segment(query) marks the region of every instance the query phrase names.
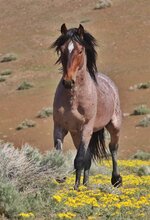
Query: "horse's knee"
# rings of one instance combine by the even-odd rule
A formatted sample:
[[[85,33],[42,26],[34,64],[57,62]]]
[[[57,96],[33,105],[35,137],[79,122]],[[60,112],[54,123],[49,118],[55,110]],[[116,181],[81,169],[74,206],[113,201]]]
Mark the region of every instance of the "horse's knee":
[[[118,144],[119,143],[115,144],[110,143],[109,145],[109,149],[111,153],[117,152],[118,150]]]

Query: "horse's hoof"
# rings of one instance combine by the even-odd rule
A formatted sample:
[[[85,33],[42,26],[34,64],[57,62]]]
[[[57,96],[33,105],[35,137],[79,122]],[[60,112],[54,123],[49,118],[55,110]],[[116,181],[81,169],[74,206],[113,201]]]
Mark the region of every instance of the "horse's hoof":
[[[122,187],[122,177],[119,175],[112,175],[111,182],[113,186],[119,188],[121,185]]]
[[[75,184],[74,186],[74,190],[78,190],[79,189],[79,185]]]
[[[65,182],[67,178],[65,177],[61,179],[59,178],[54,179],[59,183],[64,183]]]
[[[56,150],[60,150],[61,152],[62,148],[62,141],[59,139],[57,139],[55,143],[55,148]]]

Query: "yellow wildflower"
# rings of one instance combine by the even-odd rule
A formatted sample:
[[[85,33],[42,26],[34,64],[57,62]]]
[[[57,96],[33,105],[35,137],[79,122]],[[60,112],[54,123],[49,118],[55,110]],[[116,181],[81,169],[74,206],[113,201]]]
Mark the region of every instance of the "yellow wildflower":
[[[54,195],[53,198],[54,200],[58,202],[58,203],[62,201],[62,198],[58,195]]]
[[[65,212],[67,213],[58,213],[57,216],[61,219],[71,219],[75,217],[76,215],[76,214],[69,212]]]
[[[96,220],[96,217],[92,216],[88,216],[88,220]]]
[[[28,218],[35,217],[33,213],[31,212],[27,213],[21,212],[19,215],[19,217]]]

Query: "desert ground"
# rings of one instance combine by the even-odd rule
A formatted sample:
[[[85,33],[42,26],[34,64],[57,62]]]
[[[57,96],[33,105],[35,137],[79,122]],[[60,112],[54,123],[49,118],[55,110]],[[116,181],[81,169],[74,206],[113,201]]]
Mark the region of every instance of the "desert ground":
[[[144,128],[135,126],[144,116],[129,116],[138,105],[145,104],[150,108],[150,89],[136,90],[131,91],[129,88],[137,84],[150,81],[150,2],[147,0],[113,0],[113,4],[111,7],[99,10],[93,10],[98,1],[82,0],[66,0],[62,1],[56,0],[12,0],[0,0],[0,57],[8,53],[15,53],[17,56],[17,60],[10,62],[6,62],[0,63],[0,72],[6,69],[12,69],[12,74],[6,77],[6,81],[0,83],[0,139],[5,141],[14,143],[15,146],[19,147],[26,143],[45,151],[53,148],[53,121],[52,116],[45,119],[40,119],[36,117],[39,111],[44,107],[52,107],[55,90],[61,76],[60,71],[60,66],[55,65],[57,56],[50,46],[60,34],[60,25],[65,22],[68,28],[77,27],[80,23],[97,39],[98,45],[97,49],[98,57],[97,62],[98,70],[106,74],[112,78],[118,86],[120,95],[122,110],[124,114],[120,140],[119,154],[120,158],[127,158],[138,150],[150,151],[150,127]],[[15,129],[24,119],[30,119],[36,122],[35,128],[29,128],[18,131]],[[35,86],[28,90],[18,91],[17,87],[25,80],[33,84]],[[75,149],[69,135],[65,140],[64,145],[64,150],[71,149]]]

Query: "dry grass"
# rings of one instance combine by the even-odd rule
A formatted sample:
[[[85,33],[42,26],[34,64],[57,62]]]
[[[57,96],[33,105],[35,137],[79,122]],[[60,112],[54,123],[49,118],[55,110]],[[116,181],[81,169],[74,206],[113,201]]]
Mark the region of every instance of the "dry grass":
[[[137,127],[149,127],[150,125],[150,114],[148,115],[141,120],[137,125]]]
[[[6,143],[5,144],[1,144],[0,149],[0,178],[3,179],[7,180],[13,184],[18,190],[36,190],[40,187],[47,184],[50,180],[50,179],[59,177],[62,178],[68,174],[72,166],[68,166],[70,162],[71,164],[70,156],[68,156],[68,158],[61,153],[56,151],[51,151],[43,155],[36,149],[34,149],[28,145],[24,145],[21,149],[16,149],[12,144]]]
[[[12,70],[10,69],[6,69],[0,72],[1,77],[2,76],[7,76],[12,74]]]
[[[111,7],[112,5],[112,0],[99,0],[96,4],[94,9],[96,10],[99,9],[104,9],[108,7]]]
[[[1,57],[0,56],[0,61],[1,63],[6,62],[15,61],[17,59],[17,55],[13,53],[9,53],[7,54],[6,54]]]
[[[26,81],[24,81],[18,86],[17,90],[26,90],[32,88],[34,86],[32,84]]]
[[[141,105],[137,107],[136,107],[131,115],[143,115],[150,114],[150,109],[145,105]]]
[[[18,125],[16,129],[17,130],[23,130],[21,129],[31,128],[36,126],[36,122],[35,122],[32,120],[31,120],[26,119]]]
[[[60,178],[58,179],[68,176],[72,168],[71,164],[72,162],[71,154],[64,155],[60,152],[52,151],[47,152],[49,153],[42,154],[37,150],[28,145],[27,144],[20,149],[16,149],[12,144],[0,142],[0,219],[3,215],[4,219],[17,219],[35,216],[32,214],[31,216],[31,211],[37,214],[40,213],[40,218],[44,220],[43,216],[45,212],[49,212],[51,205],[51,195],[57,185],[55,179]]]
[[[47,108],[43,108],[40,112],[39,111],[37,117],[40,118],[45,118],[50,117],[53,113],[53,108],[51,107],[45,107]]]

